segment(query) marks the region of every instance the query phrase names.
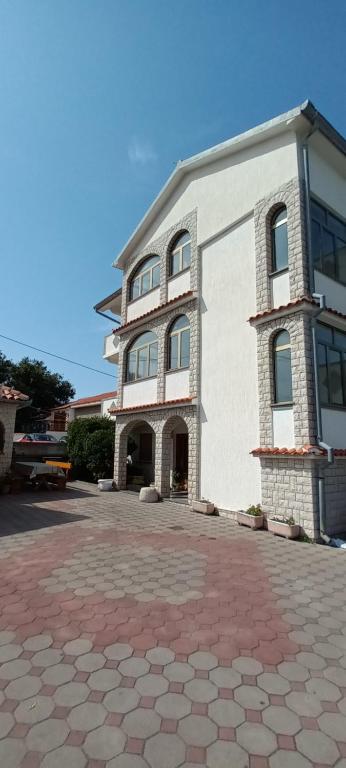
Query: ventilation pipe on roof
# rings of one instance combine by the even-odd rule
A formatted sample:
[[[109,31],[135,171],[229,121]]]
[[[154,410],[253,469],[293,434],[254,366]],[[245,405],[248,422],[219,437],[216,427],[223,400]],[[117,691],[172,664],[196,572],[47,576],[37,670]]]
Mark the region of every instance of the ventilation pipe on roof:
[[[314,117],[311,130],[306,137],[303,146],[303,164],[304,170],[305,204],[306,235],[310,290],[313,298],[318,301],[319,306],[311,320],[314,378],[314,384],[317,430],[317,443],[320,448],[327,452],[327,459],[329,464],[333,463],[334,459],[333,448],[323,440],[323,429],[318,374],[317,327],[317,318],[324,311],[326,304],[325,295],[315,293],[314,265],[313,263],[311,229],[310,192],[310,183],[308,141],[317,128]],[[329,545],[332,541],[326,532],[325,478],[321,468],[321,462],[319,462],[318,491],[319,531],[320,538]]]

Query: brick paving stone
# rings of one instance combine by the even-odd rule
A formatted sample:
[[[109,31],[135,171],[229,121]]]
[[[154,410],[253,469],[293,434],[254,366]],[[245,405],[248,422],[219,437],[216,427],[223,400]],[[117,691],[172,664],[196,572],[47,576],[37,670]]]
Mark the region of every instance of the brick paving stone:
[[[44,757],[40,768],[61,768],[64,766],[67,768],[85,768],[87,761],[85,756],[82,751],[76,747],[73,747],[65,745],[51,752]]]

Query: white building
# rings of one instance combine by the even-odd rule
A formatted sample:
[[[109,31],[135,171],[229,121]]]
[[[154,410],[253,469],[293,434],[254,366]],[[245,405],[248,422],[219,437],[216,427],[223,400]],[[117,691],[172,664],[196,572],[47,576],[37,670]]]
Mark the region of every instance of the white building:
[[[129,483],[127,467],[128,438],[131,433],[136,443],[135,459],[146,482],[152,480],[163,495],[169,495],[172,484],[183,489],[187,484],[189,497],[208,498],[221,510],[233,511],[260,502],[266,514],[293,515],[307,532],[317,538],[320,528],[332,533],[346,529],[346,141],[308,101],[297,108],[179,164],[122,250],[114,266],[123,271],[122,293],[116,292],[96,306],[121,314],[121,326],[105,340],[105,356],[119,363],[115,461],[115,478],[120,489]]]

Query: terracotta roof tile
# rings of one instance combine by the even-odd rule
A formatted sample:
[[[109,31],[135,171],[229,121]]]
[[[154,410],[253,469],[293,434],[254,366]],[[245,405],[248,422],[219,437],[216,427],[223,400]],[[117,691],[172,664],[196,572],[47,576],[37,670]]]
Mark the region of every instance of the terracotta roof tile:
[[[307,303],[318,306],[316,302],[311,297],[307,296],[303,296],[299,298],[291,301],[288,304],[266,310],[249,317],[249,323],[259,319],[270,316],[275,313],[293,308],[298,306],[303,303]]]
[[[301,448],[296,448],[260,447],[255,449],[250,452],[253,456],[289,456],[293,457],[298,456],[323,456],[327,455],[327,452],[316,445],[305,445]],[[346,449],[334,449],[333,452],[335,457],[346,457]]]
[[[195,293],[191,290],[179,295],[168,301],[163,304],[160,304],[151,310],[137,317],[125,324],[115,329],[113,329],[113,333],[118,334],[123,331],[127,330],[132,326],[161,310],[173,305],[182,299],[192,298]]]
[[[95,404],[100,403],[108,399],[117,397],[117,391],[111,391],[88,397],[79,399],[75,401],[72,401],[64,406],[60,406],[59,408],[64,408],[73,407],[81,405]]]
[[[137,411],[144,411],[152,409],[155,409],[177,405],[191,404],[195,397],[187,397],[189,398],[184,398],[166,401],[161,401],[154,403],[140,405],[127,407],[123,408],[119,407],[109,409],[109,413],[118,413],[118,414]]]
[[[0,401],[7,402],[25,401],[29,400],[29,396],[22,393],[8,386],[1,384],[0,387]]]

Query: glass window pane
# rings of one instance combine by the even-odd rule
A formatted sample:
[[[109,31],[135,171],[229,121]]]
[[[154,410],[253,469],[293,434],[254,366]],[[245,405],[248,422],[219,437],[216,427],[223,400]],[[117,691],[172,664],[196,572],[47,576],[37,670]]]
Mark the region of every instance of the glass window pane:
[[[176,252],[178,253],[173,253],[171,259],[171,273],[172,275],[177,274],[180,270],[180,252]]]
[[[136,378],[136,374],[137,356],[136,352],[130,352],[128,356],[128,362],[127,379],[128,381],[132,381]]]
[[[180,356],[181,358],[180,363],[181,367],[188,367],[190,363],[190,329],[182,331],[181,336],[181,345]]]
[[[327,348],[320,344],[318,346],[318,355],[319,377],[319,383],[321,402],[324,404],[328,404],[329,400],[328,387],[327,362]]]
[[[327,353],[328,367],[328,376],[330,399],[330,404],[339,405],[343,404],[342,375],[342,358],[341,353],[328,347]]]
[[[319,223],[312,221],[312,229],[311,233],[312,239],[312,256],[314,264],[317,269],[321,269],[321,228]]]
[[[173,250],[184,245],[189,242],[190,242],[190,236],[189,232],[184,232],[175,242],[173,246]]]
[[[152,267],[159,262],[160,258],[158,255],[154,255],[144,260],[138,269],[136,273],[136,276],[140,276],[143,272],[147,271],[150,267]]]
[[[338,331],[334,331],[334,344],[341,349],[345,350],[346,352],[346,334]]]
[[[346,239],[346,226],[343,222],[333,215],[328,213],[328,226],[334,234],[342,239]]]
[[[141,280],[141,294],[145,293],[150,290],[150,272],[147,272],[142,275]]]
[[[140,293],[140,285],[139,280],[138,278],[133,281],[132,285],[131,298],[133,299],[138,298],[138,297]]]
[[[292,401],[292,387],[291,364],[291,349],[289,348],[277,351],[275,357],[275,376],[276,402],[288,402]]]
[[[319,324],[318,324],[317,328],[318,340],[325,343],[330,344],[334,343],[333,342],[333,332],[331,328],[325,325]]]
[[[287,226],[288,225],[284,224],[272,230],[273,241],[273,272],[282,269],[288,266],[288,247],[287,230]]]
[[[146,348],[138,350],[138,365],[137,378],[146,378],[148,375],[148,353],[149,347],[144,347]]]
[[[315,202],[316,201],[311,200],[310,202],[311,208],[311,217],[316,220],[323,224],[327,223],[326,222],[326,212],[324,208]]]
[[[322,267],[324,274],[334,278],[336,274],[336,268],[334,252],[334,239],[333,235],[326,230],[322,228]]]
[[[191,246],[189,242],[188,244],[183,247],[183,251],[182,252],[183,256],[183,260],[182,267],[184,269],[189,267],[190,266],[191,256]]]
[[[170,337],[169,360],[169,368],[172,369],[177,369],[178,367],[178,335],[175,335]]]
[[[160,267],[161,266],[157,265],[153,268],[152,275],[152,286],[155,287],[159,285],[160,283]]]
[[[189,327],[189,321],[186,315],[180,315],[174,322],[171,327],[171,332],[182,329],[182,328]]]
[[[282,210],[277,213],[272,222],[272,225],[275,226],[281,223],[287,221],[287,210],[288,209],[284,208]]]
[[[286,331],[281,331],[276,335],[275,340],[275,348],[281,348],[279,347],[290,345],[290,337],[288,332]]]
[[[158,339],[157,338],[154,332],[149,331],[144,333],[143,333],[139,336],[137,338],[132,345],[131,350],[131,351],[150,343],[154,342]]]
[[[158,344],[156,343],[149,346],[149,376],[153,376],[157,375],[158,353]]]
[[[338,238],[336,240],[336,249],[337,271],[338,279],[346,284],[346,243]]]

